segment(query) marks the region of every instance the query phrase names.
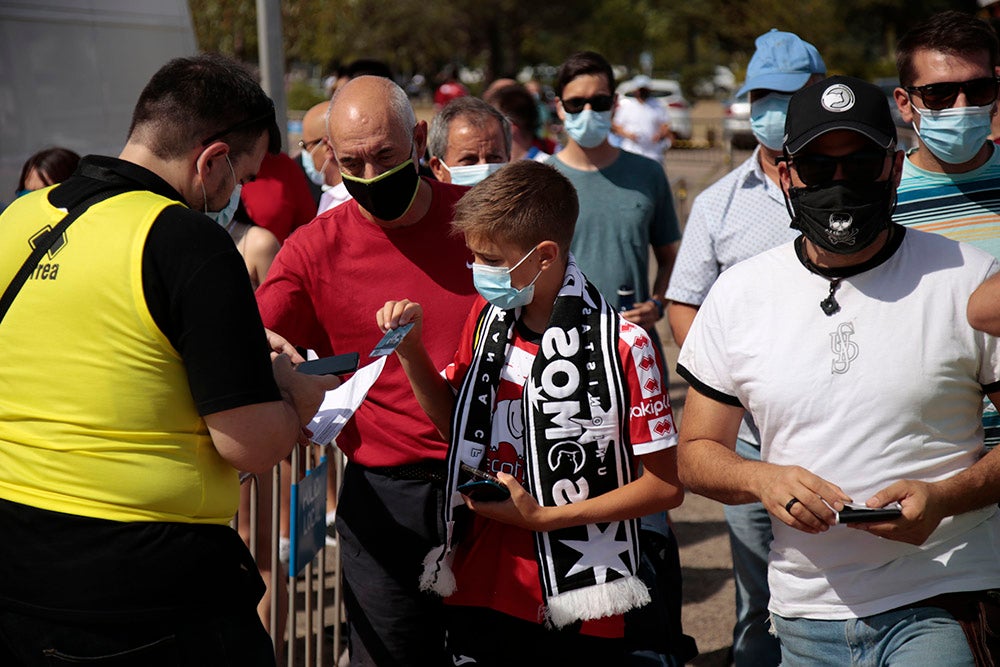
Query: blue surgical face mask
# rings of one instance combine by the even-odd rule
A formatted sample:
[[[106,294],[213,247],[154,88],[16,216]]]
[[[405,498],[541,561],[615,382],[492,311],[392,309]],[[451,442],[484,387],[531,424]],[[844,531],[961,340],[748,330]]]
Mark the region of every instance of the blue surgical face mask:
[[[227,164],[229,165],[235,185],[227,204],[221,211],[207,211],[207,193],[205,192],[204,183],[202,183],[203,194],[205,197],[205,215],[217,222],[219,225],[227,229],[232,221],[240,200],[242,185],[237,181],[233,167],[227,155],[226,156]]]
[[[329,157],[323,162],[322,166],[318,171],[315,166],[312,153],[304,150],[301,157],[301,161],[305,172],[310,181],[317,186],[322,186],[326,184],[325,177],[323,172],[328,164]]]
[[[933,110],[915,107],[911,101],[911,108],[915,110],[920,118],[920,126],[913,124],[915,130],[926,147],[939,159],[950,164],[962,164],[973,159],[987,141],[991,131],[991,113],[994,105],[971,107],[962,107]]]
[[[530,284],[521,289],[513,288],[510,281],[510,273],[534,252],[534,247],[525,256],[512,267],[496,267],[479,264],[472,264],[474,286],[481,296],[493,305],[506,310],[525,306],[531,303],[534,293],[534,285],[541,273],[540,269]]]
[[[773,92],[751,102],[750,124],[753,134],[762,145],[772,150],[781,150],[783,143],[785,122],[791,94],[777,93]]]
[[[612,111],[596,112],[590,109],[585,109],[576,115],[567,113],[564,123],[564,127],[568,135],[583,148],[593,148],[598,146],[607,139],[611,129]]]
[[[477,184],[507,164],[508,163],[490,163],[450,167],[442,161],[441,163],[450,174],[452,184],[460,185],[473,186]]]

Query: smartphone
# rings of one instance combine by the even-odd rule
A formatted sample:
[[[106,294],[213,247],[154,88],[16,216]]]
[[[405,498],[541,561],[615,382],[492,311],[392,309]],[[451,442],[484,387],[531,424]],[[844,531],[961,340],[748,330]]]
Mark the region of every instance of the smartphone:
[[[296,367],[297,371],[305,374],[314,375],[339,375],[353,372],[357,370],[360,357],[358,352],[352,352],[303,362]]]
[[[844,509],[837,513],[837,523],[844,524],[862,522],[870,522],[889,521],[902,517],[901,507],[894,503],[883,508],[869,508],[865,506],[857,505],[845,505]]]
[[[510,497],[510,490],[493,476],[469,465],[462,463],[459,468],[473,478],[458,486],[456,490],[475,501],[494,502],[504,501]]]

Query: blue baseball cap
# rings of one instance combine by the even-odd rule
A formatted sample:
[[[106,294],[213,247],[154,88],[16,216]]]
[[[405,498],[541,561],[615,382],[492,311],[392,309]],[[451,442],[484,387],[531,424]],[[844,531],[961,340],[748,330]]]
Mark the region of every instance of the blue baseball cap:
[[[775,90],[782,92],[793,92],[802,88],[813,74],[825,74],[826,67],[817,49],[794,34],[773,29],[758,37],[755,42],[756,49],[748,66],[746,81],[737,93],[737,97],[755,89]]]

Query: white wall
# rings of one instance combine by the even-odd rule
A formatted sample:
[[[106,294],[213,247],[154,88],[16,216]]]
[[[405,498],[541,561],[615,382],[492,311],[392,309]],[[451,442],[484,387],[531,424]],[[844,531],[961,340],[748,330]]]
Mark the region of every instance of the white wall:
[[[170,58],[195,54],[197,50],[187,0],[0,0],[0,202],[11,201],[23,161],[38,150],[51,145],[65,146],[83,155],[93,153],[116,156],[124,145],[133,107],[146,81]]]

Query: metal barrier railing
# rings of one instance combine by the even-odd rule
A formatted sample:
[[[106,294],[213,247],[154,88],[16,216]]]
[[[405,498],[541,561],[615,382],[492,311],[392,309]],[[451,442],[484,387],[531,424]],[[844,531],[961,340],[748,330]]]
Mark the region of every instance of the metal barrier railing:
[[[248,502],[240,504],[248,516],[241,532],[256,562],[270,563],[270,576],[266,579],[270,600],[266,623],[275,649],[278,664],[288,666],[324,667],[337,664],[345,649],[342,629],[344,617],[339,541],[333,546],[323,545],[299,574],[284,571],[285,565],[279,561],[280,525],[282,507],[281,466],[277,465],[270,473],[270,491],[262,494],[260,481],[256,475],[245,475],[240,480],[247,488]],[[307,450],[296,446],[291,453],[291,473],[296,484],[306,478],[297,479],[301,467],[307,474],[316,468],[321,449],[311,445]],[[269,553],[263,560],[258,558],[261,541],[260,503],[262,498],[270,504],[267,545]],[[329,474],[335,474],[338,484],[343,477],[344,458],[339,449],[329,446]],[[287,586],[286,601],[280,596],[282,579]],[[239,513],[230,524],[237,530],[241,527]],[[300,615],[298,607],[300,594],[304,605]],[[282,602],[287,602],[287,613],[282,614]],[[329,590],[332,589],[332,600],[327,603]],[[332,630],[328,638],[326,630],[329,626]],[[293,550],[296,539],[291,535]]]

